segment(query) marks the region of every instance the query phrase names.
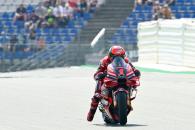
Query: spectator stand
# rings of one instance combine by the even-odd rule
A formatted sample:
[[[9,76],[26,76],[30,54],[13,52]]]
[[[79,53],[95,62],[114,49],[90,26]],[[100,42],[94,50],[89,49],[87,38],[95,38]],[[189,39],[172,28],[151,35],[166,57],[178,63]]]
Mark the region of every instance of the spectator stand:
[[[63,27],[53,26],[55,27],[28,26],[32,24],[25,20],[19,20],[15,19],[16,13],[13,11],[17,10],[17,7],[21,5],[21,1],[23,2],[25,9],[25,13],[27,17],[31,15],[35,10],[40,0],[31,0],[27,2],[27,0],[17,0],[13,2],[2,4],[0,6],[3,7],[6,5],[6,8],[2,8],[0,14],[0,55],[1,63],[12,64],[19,64],[24,63],[32,56],[37,57],[37,54],[40,54],[40,57],[50,53],[52,54],[47,56],[52,56],[53,52],[58,52],[62,51],[60,45],[70,44],[78,35],[81,29],[87,24],[88,20],[92,18],[93,13],[92,13],[87,10],[82,12],[78,9],[75,9],[71,15],[73,16],[68,20],[67,24]],[[11,45],[11,37],[17,35],[17,42]],[[44,45],[45,44],[41,50],[38,46],[40,38]],[[47,60],[47,57],[45,58],[39,58],[37,59]],[[54,53],[56,59],[57,54]],[[50,47],[55,45],[57,47]],[[11,47],[15,49],[10,50]],[[46,53],[42,55],[41,53]],[[12,10],[8,9],[12,8]]]
[[[130,44],[135,45],[137,42],[137,24],[140,22],[144,21],[148,21],[152,19],[152,7],[148,5],[137,5],[131,13],[127,18],[128,19],[124,20],[120,27],[113,36],[110,42],[114,44],[120,43],[125,44]]]
[[[153,18],[153,4],[151,3],[147,3],[147,2],[143,4],[135,4],[135,8],[127,18],[128,19],[124,20],[120,27],[113,36],[110,41],[110,42],[114,44],[121,43],[128,44],[132,44],[136,45],[137,43],[137,26],[139,22],[148,21],[152,20]],[[169,6],[171,9],[172,14],[176,19],[181,18],[195,18],[195,1],[193,0],[177,0],[174,2],[173,0],[173,3],[169,4]],[[164,4],[164,0],[160,0],[159,3],[162,7]]]

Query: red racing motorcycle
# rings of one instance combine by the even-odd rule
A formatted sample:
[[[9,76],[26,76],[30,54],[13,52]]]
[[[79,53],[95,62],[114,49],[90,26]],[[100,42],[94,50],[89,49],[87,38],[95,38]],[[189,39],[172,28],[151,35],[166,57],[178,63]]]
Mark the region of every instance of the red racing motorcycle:
[[[99,106],[99,109],[102,113],[103,120],[108,124],[113,124],[120,123],[120,125],[125,125],[127,122],[127,117],[130,112],[132,108],[131,105],[131,101],[136,98],[137,90],[135,87],[140,85],[139,78],[135,76],[135,75],[131,66],[127,63],[126,63],[122,57],[116,56],[118,57],[115,57],[111,64],[108,65],[107,70],[107,74],[103,81],[104,83],[102,87],[101,94],[101,98]]]

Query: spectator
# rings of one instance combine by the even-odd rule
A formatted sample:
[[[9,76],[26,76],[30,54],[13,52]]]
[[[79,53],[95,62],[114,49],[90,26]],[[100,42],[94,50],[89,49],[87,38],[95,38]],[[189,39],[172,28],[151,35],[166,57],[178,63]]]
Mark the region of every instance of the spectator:
[[[32,30],[36,30],[34,29],[38,26],[37,25],[39,18],[35,13],[34,10],[32,13],[27,16],[27,20],[25,24],[25,27],[31,32]]]
[[[49,8],[51,5],[50,0],[45,0],[43,4],[46,8]]]
[[[51,28],[52,27],[56,27],[56,18],[53,14],[52,9],[48,9],[48,14],[45,18],[46,23],[47,27]]]
[[[37,22],[37,27],[45,27],[46,26],[44,20],[47,15],[48,11],[47,13],[47,9],[43,4],[43,2],[41,2],[39,3],[37,8],[35,8],[35,13],[37,17],[38,15],[39,19]]]
[[[68,5],[64,6],[66,5],[62,2],[61,5],[56,6],[58,7],[55,7],[53,12],[55,17],[56,17],[56,19],[58,27],[65,27],[65,26],[72,17],[72,12],[70,8],[69,9]]]
[[[53,14],[56,18],[60,17],[61,13],[61,11],[60,7],[61,9],[60,5],[58,5],[54,7],[53,10]]]
[[[80,0],[80,2],[78,4],[78,9],[81,14],[81,17],[87,10],[87,4],[86,0]]]
[[[57,23],[58,26],[63,27],[63,26],[65,23],[64,19],[63,14],[64,7],[63,6],[59,4],[59,5],[56,6],[53,11],[53,15],[55,16]]]
[[[35,11],[32,11],[31,15],[30,13],[30,18],[28,20],[33,22],[31,23],[35,23],[39,20],[39,16],[36,15]]]
[[[72,9],[77,10],[77,6],[78,0],[69,0],[68,3],[69,7],[74,8]]]
[[[37,8],[35,8],[35,13],[39,18],[44,19],[47,14],[47,8],[43,6],[43,3],[39,3]]]
[[[63,14],[64,18],[65,16],[68,20],[72,19],[74,11],[75,10],[71,7],[70,7],[68,3],[66,3],[65,6]]]
[[[45,19],[39,19],[39,21],[37,23],[37,28],[44,28],[46,25]]]
[[[26,19],[26,9],[23,4],[19,4],[21,5],[16,9],[16,13],[15,16],[14,21],[18,21],[16,20],[21,21],[25,21]]]
[[[171,10],[167,4],[165,4],[161,9],[161,14],[163,15],[161,15],[163,19],[172,19],[172,14]]]
[[[28,50],[35,51],[36,51],[36,34],[35,30],[33,30],[29,33],[28,37],[28,41],[29,45],[28,46],[25,50],[26,51],[30,51]]]
[[[155,1],[153,4],[153,16],[152,16],[154,21],[155,20],[156,20],[162,17],[161,14],[162,16],[161,11],[161,7],[158,1]]]
[[[90,0],[89,3],[89,12],[93,13],[94,12],[95,12],[98,1],[96,0]]]

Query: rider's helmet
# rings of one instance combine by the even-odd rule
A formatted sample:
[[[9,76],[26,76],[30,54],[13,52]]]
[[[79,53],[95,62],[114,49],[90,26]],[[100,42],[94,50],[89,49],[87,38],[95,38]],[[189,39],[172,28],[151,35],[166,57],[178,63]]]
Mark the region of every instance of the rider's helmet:
[[[124,58],[125,56],[125,51],[123,47],[119,46],[112,46],[109,50],[108,56],[111,58],[115,57],[116,56],[120,56]]]

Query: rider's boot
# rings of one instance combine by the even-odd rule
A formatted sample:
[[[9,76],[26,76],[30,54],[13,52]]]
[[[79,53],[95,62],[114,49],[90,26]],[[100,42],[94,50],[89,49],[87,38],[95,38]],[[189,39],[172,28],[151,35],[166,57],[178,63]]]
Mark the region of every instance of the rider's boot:
[[[93,119],[98,106],[99,102],[100,99],[98,97],[94,96],[93,97],[91,103],[90,109],[88,113],[87,118],[88,121],[92,121]]]

